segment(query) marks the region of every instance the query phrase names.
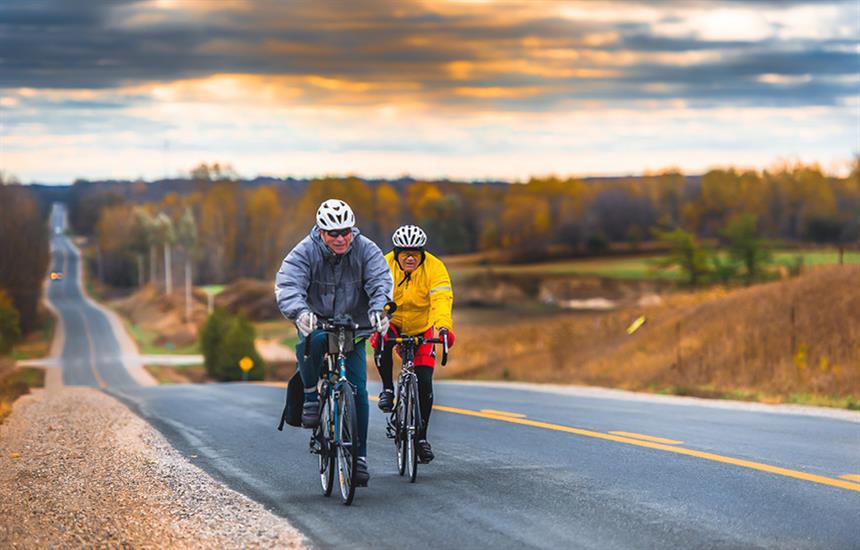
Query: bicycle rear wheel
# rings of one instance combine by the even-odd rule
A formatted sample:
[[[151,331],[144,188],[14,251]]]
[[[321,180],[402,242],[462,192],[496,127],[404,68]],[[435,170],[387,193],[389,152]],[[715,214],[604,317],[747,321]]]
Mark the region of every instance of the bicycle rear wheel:
[[[417,390],[417,379],[412,375],[407,386],[407,393],[408,397],[405,410],[406,414],[405,419],[405,443],[406,473],[411,483],[415,483],[417,476],[417,453],[416,444],[421,421]]]
[[[353,501],[356,485],[355,474],[357,458],[358,440],[357,414],[352,385],[348,382],[343,384],[337,402],[338,411],[337,420],[337,461],[339,482],[343,504],[348,505]]]
[[[334,440],[334,429],[331,416],[332,404],[331,400],[327,398],[323,404],[320,416],[320,424],[317,429],[320,444],[319,463],[320,480],[323,493],[326,496],[330,496],[332,491],[334,478],[335,463]]]

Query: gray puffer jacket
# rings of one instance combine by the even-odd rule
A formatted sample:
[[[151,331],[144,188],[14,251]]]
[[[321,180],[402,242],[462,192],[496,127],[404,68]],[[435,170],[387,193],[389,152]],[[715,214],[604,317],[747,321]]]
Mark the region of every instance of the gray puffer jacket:
[[[360,325],[369,325],[369,311],[382,309],[392,296],[393,280],[387,263],[379,247],[371,240],[361,235],[357,228],[353,228],[353,239],[350,249],[341,256],[334,254],[325,244],[319,234],[319,228],[315,225],[309,235],[293,248],[283,261],[275,281],[275,296],[279,309],[286,318],[294,321],[303,310],[310,310],[322,319],[337,315],[348,314]],[[358,335],[366,336],[369,331]]]

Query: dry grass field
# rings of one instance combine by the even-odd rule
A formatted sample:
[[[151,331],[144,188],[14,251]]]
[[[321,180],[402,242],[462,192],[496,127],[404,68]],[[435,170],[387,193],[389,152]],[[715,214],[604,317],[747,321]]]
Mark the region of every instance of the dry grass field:
[[[502,274],[454,286],[459,306],[455,307],[455,323],[458,339],[447,368],[438,370],[437,377],[584,384],[646,391],[779,402],[792,402],[860,408],[860,264],[811,268],[797,278],[742,288],[670,291],[671,285],[644,281],[628,281],[579,275]],[[182,300],[166,300],[149,287],[113,305],[142,328],[164,339],[177,339]],[[558,299],[607,297],[619,308],[608,311],[563,311],[544,300],[549,294]],[[279,320],[256,323],[263,336],[292,344],[295,336],[291,323]],[[263,296],[255,289],[259,285],[236,285],[232,306],[262,303]],[[292,364],[272,366],[268,379],[286,379],[292,371]],[[274,306],[266,290],[265,315],[256,307],[244,312],[267,319]],[[205,319],[203,296],[195,296],[195,322]],[[643,314],[647,322],[631,336],[625,329]],[[660,294],[661,299],[640,300]],[[471,307],[467,304],[482,304],[489,307]],[[176,351],[187,342],[176,342]]]
[[[668,294],[660,304],[648,307],[634,306],[606,313],[559,313],[525,316],[500,310],[460,310],[456,318],[458,341],[448,368],[436,374],[446,377],[588,384],[639,390],[708,396],[860,407],[860,265],[818,267],[795,279],[732,290],[716,289]],[[646,323],[631,336],[625,330],[640,314],[646,316]]]

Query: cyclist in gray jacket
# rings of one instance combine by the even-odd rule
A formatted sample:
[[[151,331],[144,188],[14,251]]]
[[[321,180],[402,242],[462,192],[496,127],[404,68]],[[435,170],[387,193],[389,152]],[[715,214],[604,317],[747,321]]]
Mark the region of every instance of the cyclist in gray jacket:
[[[327,337],[324,331],[316,330],[317,319],[347,314],[359,325],[370,325],[383,334],[387,332],[389,321],[382,308],[391,300],[393,281],[388,265],[379,247],[355,228],[355,217],[350,207],[342,200],[330,199],[323,202],[317,211],[316,224],[309,234],[289,252],[276,276],[275,293],[279,309],[286,318],[295,321],[299,334],[296,350],[304,392],[304,405],[302,411],[302,425],[308,429],[319,425],[319,397],[317,389]],[[359,485],[366,485],[369,478],[366,456],[366,442],[368,423],[368,401],[365,345],[357,345],[347,356],[347,379],[357,387],[356,403],[358,422],[358,439],[356,481]],[[310,341],[309,361],[304,361],[304,347]],[[360,337],[369,336],[367,332],[356,334]]]

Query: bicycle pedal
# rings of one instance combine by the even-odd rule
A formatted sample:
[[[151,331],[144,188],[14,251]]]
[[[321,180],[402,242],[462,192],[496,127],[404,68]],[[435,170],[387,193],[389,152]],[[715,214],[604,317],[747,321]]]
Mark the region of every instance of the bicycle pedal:
[[[309,450],[311,454],[320,454],[322,449],[321,443],[315,434],[311,436],[309,443]]]

